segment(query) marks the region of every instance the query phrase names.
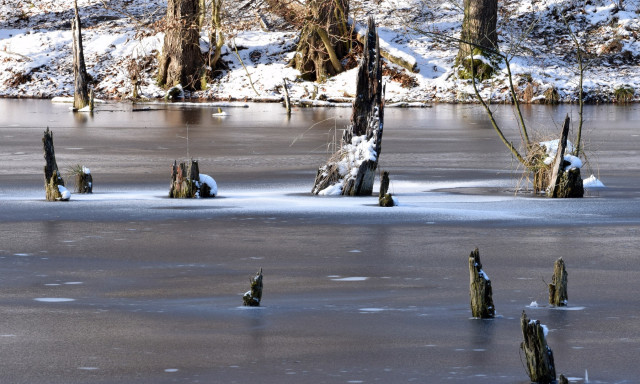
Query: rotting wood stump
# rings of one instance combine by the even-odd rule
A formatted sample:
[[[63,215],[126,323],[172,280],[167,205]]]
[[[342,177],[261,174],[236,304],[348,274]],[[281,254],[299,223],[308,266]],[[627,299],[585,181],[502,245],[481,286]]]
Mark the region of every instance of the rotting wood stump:
[[[260,306],[263,288],[263,282],[262,267],[256,274],[256,275],[250,279],[250,290],[245,293],[243,297],[243,306]]]
[[[580,168],[565,169],[568,165],[564,158],[566,150],[570,123],[569,115],[567,114],[564,122],[560,140],[553,165],[549,187],[547,191],[547,196],[553,198],[582,198],[584,194],[583,182],[581,177]]]
[[[367,38],[365,45],[363,58],[358,70],[357,79],[356,97],[353,102],[351,122],[344,132],[339,150],[333,155],[325,165],[319,168],[315,180],[311,194],[361,196],[368,196],[372,195],[375,175],[381,151],[384,115],[384,88],[382,84],[382,70],[380,58],[379,40],[374,20],[370,17],[368,25]]]
[[[59,172],[55,156],[55,153],[53,141],[53,132],[47,127],[42,140],[45,160],[44,172],[46,199],[48,201],[65,201],[70,199],[70,192],[65,187],[64,181]]]
[[[545,384],[555,383],[556,377],[554,359],[552,350],[548,346],[546,340],[545,330],[538,320],[529,320],[524,310],[521,317],[521,327],[524,340],[519,347],[524,353],[526,361],[527,372],[532,383]]]
[[[83,194],[92,194],[93,181],[90,169],[83,166],[78,166],[72,170],[75,177],[75,188],[73,192]]]
[[[188,164],[183,162],[179,164],[175,161],[172,167],[172,177],[169,195],[170,198],[192,198],[196,197],[198,190],[197,183],[195,182],[199,181],[199,173],[198,162],[192,159]]]
[[[472,314],[473,317],[485,319],[495,317],[495,310],[492,297],[492,289],[491,282],[487,274],[483,271],[481,261],[480,263],[479,249],[475,248],[471,253],[469,257],[470,289],[470,302]]]
[[[391,207],[395,206],[395,202],[392,195],[388,193],[389,183],[390,185],[389,172],[387,171],[383,171],[381,177],[379,197],[379,206],[384,207]]]
[[[562,258],[559,258],[554,264],[554,272],[552,277],[552,281],[549,285],[549,304],[558,307],[562,306],[566,306],[568,302],[567,285],[567,280],[568,274],[565,267],[565,264]]]

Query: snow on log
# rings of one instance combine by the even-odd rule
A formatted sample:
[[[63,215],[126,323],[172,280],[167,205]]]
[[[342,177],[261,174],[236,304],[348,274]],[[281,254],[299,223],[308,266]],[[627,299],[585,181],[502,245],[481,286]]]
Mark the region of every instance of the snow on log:
[[[364,56],[358,70],[356,94],[352,107],[352,115],[350,124],[344,132],[342,137],[340,149],[331,157],[327,163],[318,170],[312,191],[316,195],[331,195],[368,196],[372,194],[375,175],[380,154],[383,129],[384,101],[384,89],[382,85],[382,72],[378,37],[374,20],[370,17],[367,38],[364,49]]]
[[[46,197],[46,201],[66,201],[70,199],[71,194],[65,187],[64,181],[60,174],[55,157],[55,153],[53,141],[53,133],[47,127],[42,140],[45,160],[44,173]]]
[[[567,286],[567,278],[568,274],[565,268],[565,264],[562,258],[559,258],[554,264],[554,272],[552,277],[552,281],[549,285],[549,303],[554,306],[558,307],[562,306],[566,306],[568,301]]]
[[[470,289],[470,300],[472,316],[476,318],[495,318],[495,310],[492,297],[492,288],[490,279],[482,269],[482,265],[480,261],[479,253],[479,249],[475,248],[471,253],[469,257]]]
[[[243,297],[243,306],[260,306],[261,299],[262,295],[263,286],[263,282],[262,267],[256,274],[256,275],[250,279],[250,290],[245,293]]]
[[[532,382],[540,384],[549,384],[555,382],[556,376],[553,353],[547,344],[546,339],[547,328],[537,320],[529,320],[523,310],[521,318],[521,327],[524,340],[520,346],[525,355],[527,372]]]

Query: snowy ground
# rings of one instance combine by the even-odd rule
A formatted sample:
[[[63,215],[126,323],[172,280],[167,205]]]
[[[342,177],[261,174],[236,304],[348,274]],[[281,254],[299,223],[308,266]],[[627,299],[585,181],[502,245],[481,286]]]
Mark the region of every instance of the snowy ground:
[[[511,68],[521,94],[530,84],[534,101],[552,86],[558,90],[561,100],[567,102],[575,100],[578,80],[575,48],[560,14],[567,14],[572,28],[594,59],[585,77],[587,99],[603,103],[616,101],[614,91],[622,86],[633,88],[636,102],[640,97],[640,46],[638,42],[640,2],[636,0],[625,1],[621,10],[611,0],[580,1],[542,0],[500,1],[500,21],[501,51],[506,52],[519,40]],[[412,73],[391,65],[389,75],[399,72],[414,78],[416,86],[407,88],[386,76],[386,101],[469,102],[473,93],[469,82],[457,79],[453,62],[458,47],[440,41],[433,36],[417,33],[417,29],[454,36],[459,34],[462,15],[454,2],[437,2],[425,0],[381,0],[376,2],[357,0],[351,2],[352,18],[361,25],[369,14],[379,22],[382,45],[415,59],[419,73]],[[230,69],[211,82],[207,90],[191,95],[195,98],[274,101],[281,99],[281,85],[284,78],[291,80],[291,94],[294,99],[310,98],[315,94],[323,100],[346,101],[355,93],[355,68],[318,85],[297,79],[298,71],[286,66],[295,49],[297,33],[277,22],[270,31],[261,31],[253,8],[267,16],[267,10],[242,2],[226,2],[224,21],[228,27],[223,55]],[[0,12],[5,15],[0,23],[0,97],[51,97],[72,95],[71,43],[70,20],[73,14],[73,0],[0,0]],[[85,60],[98,97],[119,99],[130,96],[129,65],[132,59],[143,69],[142,95],[151,98],[163,97],[164,91],[155,85],[157,51],[162,49],[163,34],[158,27],[166,9],[166,2],[161,0],[117,1],[78,0],[84,27]],[[502,73],[482,86],[482,93],[498,101],[507,99],[506,77],[504,67]],[[249,77],[232,49],[235,43],[247,68]],[[521,40],[517,39],[530,25],[534,28]],[[207,33],[203,31],[202,48],[208,47]]]

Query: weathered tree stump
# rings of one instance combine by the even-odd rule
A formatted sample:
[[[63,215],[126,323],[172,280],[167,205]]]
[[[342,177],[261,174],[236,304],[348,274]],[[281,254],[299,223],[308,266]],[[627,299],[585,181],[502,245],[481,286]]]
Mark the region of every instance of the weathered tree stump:
[[[562,374],[561,373],[558,380],[558,384],[569,384],[569,380]]]
[[[478,318],[495,318],[495,310],[492,297],[492,288],[490,279],[482,269],[482,265],[480,261],[479,252],[478,248],[471,252],[469,259],[470,285],[471,308],[472,316]]]
[[[381,151],[384,115],[384,89],[382,83],[382,71],[380,59],[379,41],[374,20],[370,17],[368,25],[367,38],[364,49],[364,55],[358,71],[356,97],[353,103],[351,122],[344,132],[341,142],[341,147],[324,166],[318,170],[312,191],[313,194],[337,194],[353,196],[368,196],[372,194],[375,175]]]
[[[88,194],[92,193],[92,176],[89,168],[82,166],[78,166],[72,170],[75,177],[75,193]]]
[[[389,173],[388,171],[383,171],[382,173],[380,186],[379,199],[379,206],[384,207],[393,207],[395,204],[393,197],[388,191],[389,185],[390,184]]]
[[[542,384],[549,384],[555,382],[556,376],[554,360],[552,351],[548,346],[546,340],[545,330],[538,320],[529,320],[523,310],[521,318],[521,327],[524,340],[520,346],[525,355],[527,369],[531,382]]]
[[[70,192],[65,187],[64,181],[60,174],[55,157],[55,153],[53,141],[53,134],[48,127],[44,133],[43,142],[44,157],[46,162],[44,169],[44,173],[46,197],[47,201],[65,201],[70,199]]]
[[[567,286],[567,278],[568,274],[565,268],[565,264],[562,258],[559,258],[554,265],[554,272],[552,277],[552,281],[549,285],[549,303],[557,307],[566,306],[568,301]]]
[[[71,24],[72,26],[73,48],[73,59],[74,81],[74,99],[73,106],[74,110],[80,110],[90,105],[90,101],[88,91],[88,86],[87,75],[83,51],[81,25],[77,4],[77,0],[74,2],[75,14]]]
[[[245,293],[243,297],[243,306],[260,306],[261,299],[262,295],[263,286],[263,282],[262,267],[256,274],[256,275],[250,279],[250,290]]]
[[[218,191],[216,181],[211,177],[204,174],[200,174],[199,169],[198,162],[192,159],[189,163],[182,163],[178,164],[175,160],[172,169],[172,177],[169,195],[170,198],[190,198],[203,197],[201,198],[215,197]]]
[[[287,85],[287,82],[286,77],[283,81],[284,101],[284,105],[288,115],[292,114],[291,113],[291,105],[289,93]]]
[[[581,198],[584,194],[583,184],[579,168],[565,169],[568,165],[564,158],[566,150],[567,144],[570,121],[570,119],[567,113],[563,126],[561,137],[552,170],[547,196],[553,198]]]

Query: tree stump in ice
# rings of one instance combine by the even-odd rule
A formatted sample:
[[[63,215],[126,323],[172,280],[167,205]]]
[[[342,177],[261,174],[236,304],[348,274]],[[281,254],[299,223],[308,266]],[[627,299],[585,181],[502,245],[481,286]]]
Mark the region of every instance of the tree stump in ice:
[[[565,268],[565,264],[562,258],[559,258],[554,265],[554,272],[552,277],[552,281],[549,285],[549,303],[557,307],[562,306],[566,306],[568,301],[567,286],[567,278],[568,274]]]
[[[549,187],[547,191],[547,196],[554,198],[581,198],[584,194],[583,184],[579,168],[574,168],[566,169],[569,165],[565,158],[565,153],[567,144],[570,121],[568,114],[564,122],[560,140],[553,165]]]
[[[60,174],[55,157],[55,153],[53,141],[53,134],[48,127],[44,133],[43,142],[44,157],[46,162],[44,169],[46,199],[49,201],[65,201],[70,199],[70,192],[65,187],[64,181]]]
[[[569,384],[569,380],[562,374],[561,373],[558,379],[558,384]]]
[[[555,382],[556,376],[553,354],[552,350],[547,346],[545,330],[538,320],[529,320],[523,310],[521,318],[521,327],[524,339],[520,346],[525,355],[527,371],[532,383],[547,384]]]
[[[480,318],[493,318],[495,315],[495,310],[492,297],[492,288],[490,279],[482,269],[482,265],[480,261],[479,252],[478,248],[471,252],[469,259],[470,285],[471,310],[473,317]]]
[[[192,198],[196,197],[198,190],[197,182],[199,181],[199,173],[198,162],[192,159],[188,164],[184,162],[179,164],[175,161],[172,167],[172,177],[169,195],[170,198]]]
[[[250,279],[250,290],[245,293],[243,297],[243,306],[260,306],[261,299],[262,295],[263,286],[263,282],[262,267],[256,274],[256,275]]]
[[[325,165],[318,170],[312,191],[313,194],[337,194],[353,196],[366,196],[372,194],[375,175],[380,154],[383,129],[384,101],[384,89],[382,85],[382,71],[380,61],[379,41],[374,20],[370,17],[368,25],[367,37],[364,48],[364,56],[358,70],[356,96],[353,103],[351,122],[343,134],[340,148]]]
[[[72,169],[72,173],[75,177],[75,188],[74,192],[82,194],[88,194],[92,193],[92,176],[89,168],[79,165]]]
[[[389,185],[390,184],[389,173],[388,171],[382,172],[380,187],[379,198],[379,206],[384,207],[393,207],[395,204],[393,197],[388,191]]]
[[[93,105],[90,106],[90,100],[88,90],[88,86],[87,75],[83,51],[82,38],[81,24],[76,0],[74,3],[75,13],[72,21],[73,55],[74,87],[74,99],[73,106],[74,110],[79,110],[89,106],[92,111]]]

